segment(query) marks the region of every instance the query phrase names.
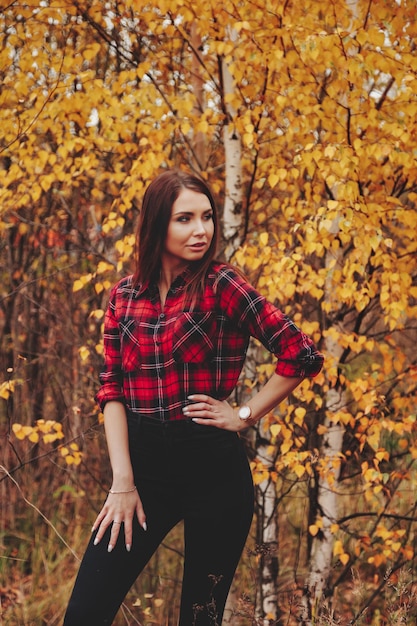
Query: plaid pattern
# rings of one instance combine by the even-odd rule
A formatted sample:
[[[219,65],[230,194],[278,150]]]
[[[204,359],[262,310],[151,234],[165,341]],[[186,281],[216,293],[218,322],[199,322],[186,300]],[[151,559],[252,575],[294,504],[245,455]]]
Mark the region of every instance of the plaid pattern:
[[[101,408],[110,400],[122,401],[131,411],[160,420],[183,419],[182,407],[189,403],[187,396],[193,393],[204,393],[221,400],[226,399],[234,389],[242,369],[250,336],[257,338],[277,359],[276,372],[282,376],[313,377],[321,370],[323,358],[309,338],[297,328],[293,322],[260,294],[228,265],[214,263],[207,276],[205,291],[192,308],[184,303],[184,289],[188,275],[187,271],[175,280],[167,296],[165,306],[162,311],[156,285],[146,285],[142,290],[132,289],[132,276],[122,279],[113,288],[105,318],[104,337],[105,366],[100,375],[101,387],[95,397]]]

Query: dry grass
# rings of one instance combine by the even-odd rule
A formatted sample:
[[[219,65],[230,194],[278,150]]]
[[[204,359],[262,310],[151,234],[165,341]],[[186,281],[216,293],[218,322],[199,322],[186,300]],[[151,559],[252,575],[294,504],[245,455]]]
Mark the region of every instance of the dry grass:
[[[61,624],[79,562],[89,535],[91,524],[101,504],[109,478],[103,466],[104,435],[99,427],[84,442],[85,465],[75,468],[67,466],[57,453],[24,465],[9,477],[0,474],[0,550],[0,623],[6,626],[57,626]],[[305,503],[300,492],[291,502],[291,509],[286,514],[280,513],[279,564],[279,602],[282,613],[280,622],[258,618],[255,611],[256,597],[259,580],[259,553],[252,533],[237,572],[224,620],[224,625],[241,626],[297,626],[300,622],[301,595],[307,567],[300,549],[304,541],[303,532]],[[395,572],[387,570],[376,573],[358,566],[338,587],[331,603],[323,602],[312,626],[392,626],[396,625],[413,626],[417,623],[417,585],[415,573],[410,566]],[[168,537],[130,592],[115,622],[115,626],[140,624],[144,626],[174,626],[177,620],[182,572],[182,529],[178,526]],[[9,468],[16,464],[16,458],[4,437],[3,466]],[[30,459],[33,452],[25,440],[19,443],[18,452],[21,460]],[[384,584],[376,597],[368,603],[383,579]]]

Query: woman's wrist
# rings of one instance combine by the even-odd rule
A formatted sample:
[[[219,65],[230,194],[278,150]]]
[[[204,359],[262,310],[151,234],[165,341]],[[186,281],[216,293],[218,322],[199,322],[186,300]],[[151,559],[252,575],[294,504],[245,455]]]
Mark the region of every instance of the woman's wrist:
[[[118,471],[113,470],[111,489],[115,491],[126,491],[131,489],[135,486],[135,482],[132,471],[128,468],[126,468],[126,471]]]
[[[127,489],[120,489],[122,490],[114,489],[113,487],[109,489],[109,493],[112,494],[124,494],[131,493],[135,491],[136,491],[137,487],[135,485],[131,488]]]

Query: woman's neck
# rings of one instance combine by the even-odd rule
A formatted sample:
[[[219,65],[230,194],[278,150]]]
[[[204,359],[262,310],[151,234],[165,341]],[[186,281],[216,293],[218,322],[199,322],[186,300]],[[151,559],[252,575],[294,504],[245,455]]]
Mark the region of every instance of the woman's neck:
[[[160,272],[158,283],[162,309],[164,307],[167,295],[170,288],[175,279],[186,269],[187,265],[181,265],[174,267],[166,267],[162,266]]]

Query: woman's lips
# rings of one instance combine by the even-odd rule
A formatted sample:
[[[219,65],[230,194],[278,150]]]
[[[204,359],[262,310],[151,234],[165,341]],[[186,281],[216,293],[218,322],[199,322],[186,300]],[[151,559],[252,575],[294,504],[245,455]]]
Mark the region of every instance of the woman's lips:
[[[206,247],[206,243],[195,243],[197,244],[193,244],[189,245],[190,248],[194,250],[200,250]]]

